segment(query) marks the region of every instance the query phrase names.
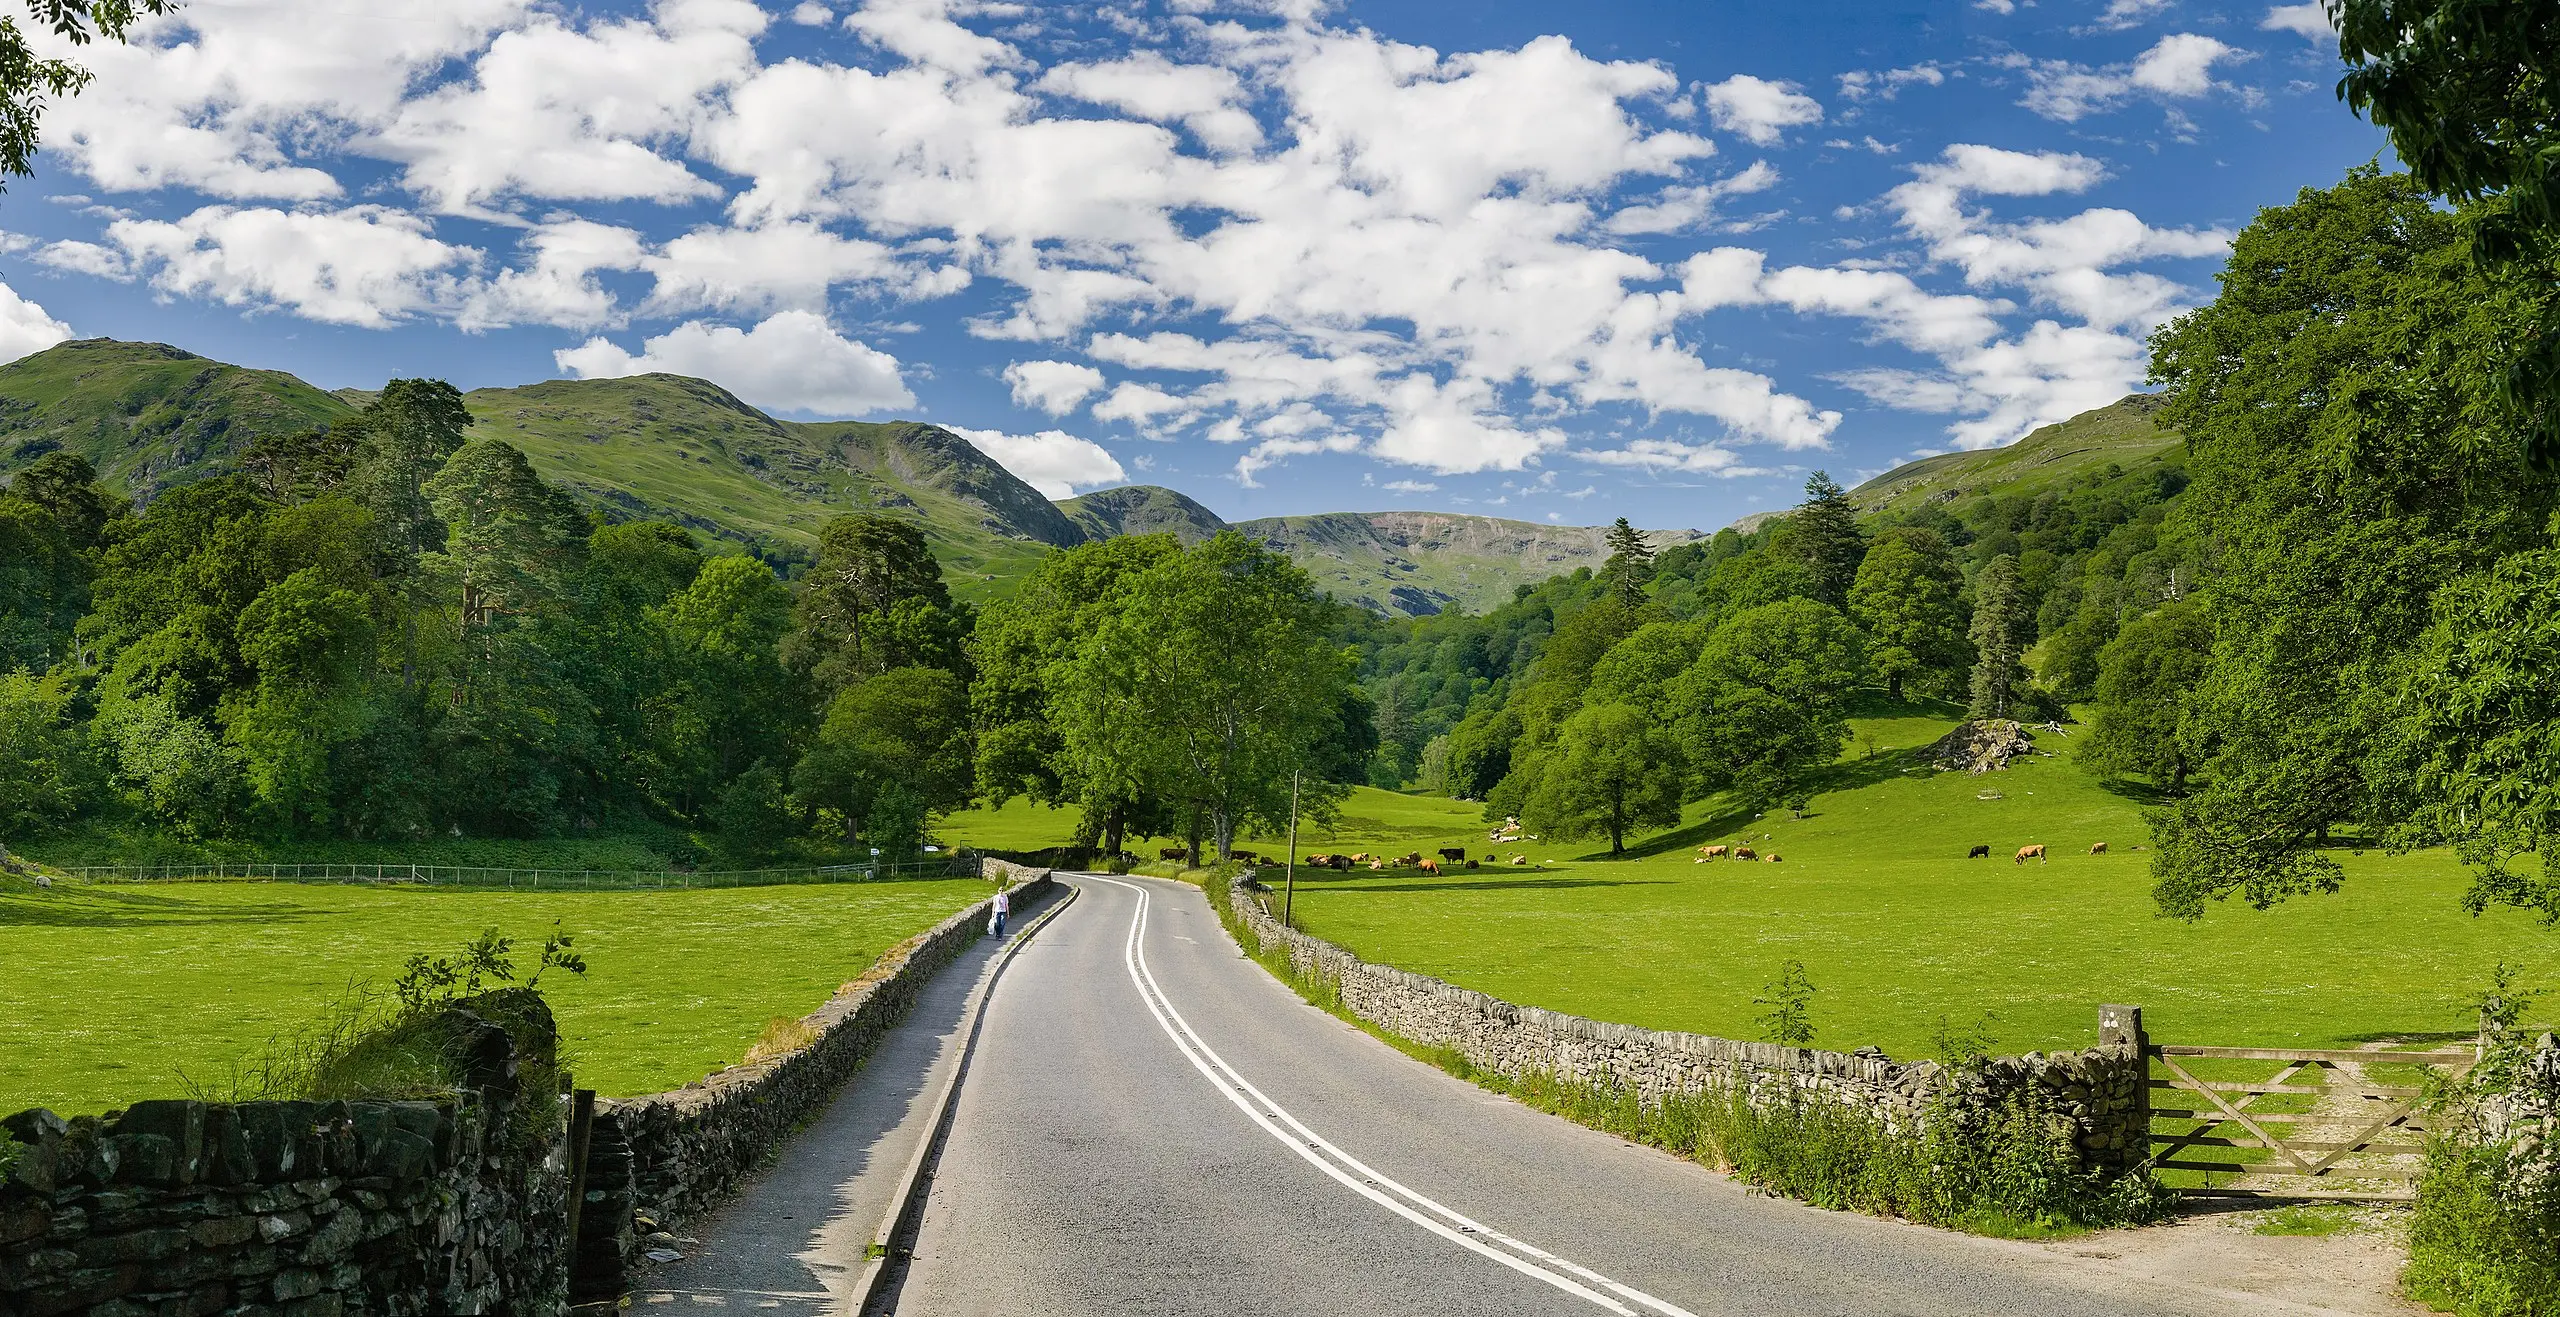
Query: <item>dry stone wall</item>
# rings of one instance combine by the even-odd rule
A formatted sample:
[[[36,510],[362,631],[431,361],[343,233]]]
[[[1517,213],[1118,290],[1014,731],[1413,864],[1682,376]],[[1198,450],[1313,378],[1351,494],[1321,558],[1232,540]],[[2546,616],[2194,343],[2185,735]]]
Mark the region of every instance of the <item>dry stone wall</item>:
[[[1233,909],[1265,949],[1283,949],[1297,971],[1337,984],[1343,1008],[1389,1033],[1423,1046],[1450,1049],[1479,1070],[1514,1079],[1541,1074],[1572,1083],[1630,1086],[1648,1100],[1672,1093],[1739,1092],[1757,1105],[1818,1098],[1868,1112],[1893,1129],[1915,1129],[1942,1093],[1956,1105],[1990,1107],[2029,1085],[2041,1087],[2056,1110],[2071,1119],[2084,1167],[2116,1173],[2135,1165],[2146,1154],[2149,1119],[2144,1064],[2137,1044],[2116,1044],[2075,1052],[1997,1058],[1962,1078],[1933,1062],[1896,1062],[1872,1047],[1844,1053],[1635,1027],[1522,1006],[1412,972],[1366,962],[1341,947],[1279,924],[1243,879],[1230,891]]]
[[[12,1160],[0,1182],[0,1312],[15,1317],[187,1317],[203,1313],[249,1317],[439,1317],[446,1314],[552,1314],[566,1303],[562,1240],[568,1199],[566,1159],[559,1139],[530,1150],[509,1135],[510,1101],[486,1094],[457,1102],[142,1102],[117,1113],[65,1121],[40,1108],[1,1120]]]

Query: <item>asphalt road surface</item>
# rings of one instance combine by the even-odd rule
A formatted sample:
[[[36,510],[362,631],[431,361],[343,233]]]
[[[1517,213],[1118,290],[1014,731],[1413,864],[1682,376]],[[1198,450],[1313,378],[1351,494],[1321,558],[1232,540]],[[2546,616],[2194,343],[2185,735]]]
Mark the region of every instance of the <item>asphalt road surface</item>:
[[[895,1308],[905,1314],[1615,1314],[2097,1317],[2307,1311],[2253,1296],[2161,1285],[2106,1273],[2038,1246],[1972,1238],[1770,1199],[1688,1162],[1541,1114],[1412,1060],[1304,1002],[1235,949],[1196,888],[1166,881],[1061,875],[1083,890],[997,980]]]

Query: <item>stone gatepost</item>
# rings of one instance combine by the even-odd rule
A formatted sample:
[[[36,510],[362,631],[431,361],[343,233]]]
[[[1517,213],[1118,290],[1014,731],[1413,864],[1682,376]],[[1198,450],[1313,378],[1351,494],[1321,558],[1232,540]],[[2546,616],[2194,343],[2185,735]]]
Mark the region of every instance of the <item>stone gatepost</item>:
[[[2123,1174],[2148,1160],[2151,1118],[2148,1050],[2150,1046],[2140,1005],[2106,1004],[2099,1008],[2100,1048],[2111,1054],[2105,1066],[2109,1081],[2092,1089],[2102,1088],[2108,1099],[2093,1112],[2095,1117],[2083,1131],[2083,1146],[2088,1165],[2111,1174]]]

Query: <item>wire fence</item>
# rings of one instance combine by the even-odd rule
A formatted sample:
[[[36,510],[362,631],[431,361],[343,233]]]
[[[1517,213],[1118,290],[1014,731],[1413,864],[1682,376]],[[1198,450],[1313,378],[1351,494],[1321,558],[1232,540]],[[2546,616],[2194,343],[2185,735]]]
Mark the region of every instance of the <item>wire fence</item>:
[[[980,875],[980,863],[976,857],[945,857],[906,864],[865,864],[706,872],[542,869],[408,864],[347,864],[206,863],[147,866],[56,866],[56,872],[93,884],[141,884],[210,881],[266,881],[318,884],[413,885],[544,891],[677,889],[876,882]]]

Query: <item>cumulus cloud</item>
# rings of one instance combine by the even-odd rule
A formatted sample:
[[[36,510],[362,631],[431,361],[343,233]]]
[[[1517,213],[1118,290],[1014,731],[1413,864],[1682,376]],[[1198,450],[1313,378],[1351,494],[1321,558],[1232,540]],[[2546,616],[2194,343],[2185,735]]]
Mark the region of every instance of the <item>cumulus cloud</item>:
[[[1824,118],[1822,106],[1791,83],[1767,81],[1744,73],[1705,88],[1709,112],[1716,126],[1764,148],[1780,142],[1784,129],[1818,123]]]
[[[2120,30],[2136,26],[2156,16],[2169,8],[2172,0],[2110,0],[2097,18],[2095,26],[2101,30]]]
[[[1052,501],[1072,497],[1079,488],[1089,489],[1120,483],[1127,479],[1124,469],[1108,451],[1092,441],[1050,429],[1031,435],[1016,435],[993,430],[952,427],[963,438]]]
[[[838,334],[822,316],[804,310],[777,313],[749,330],[690,321],[648,340],[638,355],[600,336],[553,354],[558,367],[577,378],[604,378],[663,372],[709,379],[755,405],[778,410],[850,417],[915,405],[894,356]]]
[[[0,284],[0,361],[13,361],[71,338],[71,327],[48,314],[41,306],[4,284]]]
[[[1713,216],[1723,198],[1765,191],[1778,182],[1778,172],[1765,161],[1757,161],[1740,173],[1704,184],[1670,186],[1647,200],[1619,209],[1602,225],[1608,232],[1627,235],[1676,233],[1695,229]]]
[[[1034,360],[1010,363],[1003,372],[1016,405],[1039,410],[1053,416],[1060,416],[1072,411],[1085,399],[1103,388],[1105,380],[1100,371],[1084,364],[1054,360]]]
[[[1853,102],[1871,99],[1892,100],[1906,87],[1917,85],[1933,87],[1943,85],[1949,75],[1934,61],[1915,65],[1878,71],[1855,70],[1839,75],[1837,81],[1842,98]]]
[[[2270,8],[2259,24],[2261,30],[2290,32],[2317,42],[2334,42],[2339,35],[2329,18],[2325,5],[2318,0],[2305,0],[2301,3],[2277,5]]]
[[[380,206],[360,206],[338,211],[286,211],[265,207],[208,206],[175,221],[119,219],[108,225],[107,238],[123,251],[130,269],[147,277],[153,288],[171,295],[207,298],[234,306],[283,309],[314,320],[380,329],[428,311],[453,308],[463,302],[463,271],[478,263],[480,252],[440,241],[420,217]]]
[[[2010,62],[2028,75],[2029,91],[2019,103],[2042,117],[2061,122],[2075,122],[2090,115],[2109,110],[2138,93],[2164,99],[2198,98],[2222,86],[2211,77],[2215,65],[2247,60],[2250,53],[2205,35],[2185,33],[2166,36],[2129,64],[2092,67],[2065,61],[2036,61],[2020,56]]]
[[[1441,487],[1434,482],[1401,479],[1387,482],[1380,487],[1389,492],[1407,494],[1417,494],[1435,492]]]
[[[1582,460],[1607,465],[1637,468],[1651,471],[1709,475],[1730,478],[1770,474],[1768,469],[1746,465],[1736,453],[1722,446],[1642,437],[1616,449],[1588,449],[1577,454]],[[1577,499],[1589,491],[1566,494]]]

